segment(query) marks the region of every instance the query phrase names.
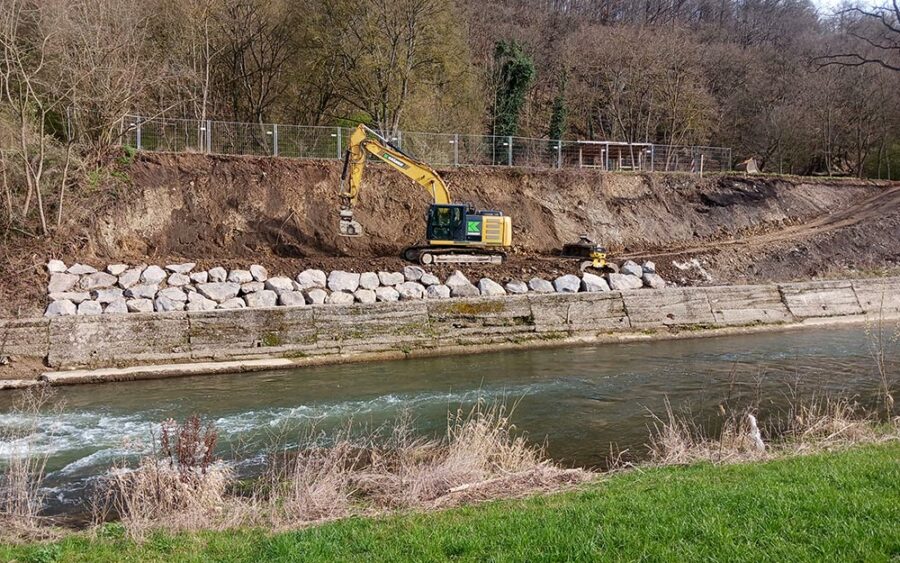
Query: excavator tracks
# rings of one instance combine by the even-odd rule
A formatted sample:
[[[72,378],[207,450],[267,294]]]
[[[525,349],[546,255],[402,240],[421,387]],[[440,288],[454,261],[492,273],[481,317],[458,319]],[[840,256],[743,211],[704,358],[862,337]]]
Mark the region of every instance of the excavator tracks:
[[[506,258],[506,254],[488,249],[465,247],[453,248],[429,246],[425,245],[410,247],[404,250],[402,254],[404,259],[424,265],[447,264],[502,264]]]

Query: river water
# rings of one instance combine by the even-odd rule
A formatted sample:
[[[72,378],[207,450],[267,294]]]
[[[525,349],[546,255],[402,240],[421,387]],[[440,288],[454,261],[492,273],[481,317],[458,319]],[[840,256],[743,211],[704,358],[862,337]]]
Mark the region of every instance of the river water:
[[[666,397],[677,411],[688,412],[701,424],[715,424],[717,407],[727,396],[734,405],[758,404],[763,424],[793,395],[844,395],[871,402],[879,384],[866,330],[862,325],[692,339],[609,344],[372,363],[314,367],[285,371],[64,387],[58,389],[55,400],[62,402],[62,414],[44,414],[30,449],[49,454],[47,483],[53,513],[79,512],[89,485],[112,465],[149,448],[150,438],[161,420],[197,414],[214,423],[219,433],[219,454],[240,467],[256,464],[273,441],[289,442],[311,425],[325,432],[351,421],[360,432],[388,424],[406,409],[413,415],[417,432],[438,436],[445,430],[448,412],[470,407],[477,399],[515,404],[512,422],[534,442],[544,443],[550,456],[566,465],[601,466],[613,446],[640,458],[652,421],[650,412],[662,414]],[[24,418],[11,412],[12,394],[0,395],[0,428],[21,425]],[[0,440],[0,464],[20,444]],[[887,352],[892,373],[898,373],[897,346]]]

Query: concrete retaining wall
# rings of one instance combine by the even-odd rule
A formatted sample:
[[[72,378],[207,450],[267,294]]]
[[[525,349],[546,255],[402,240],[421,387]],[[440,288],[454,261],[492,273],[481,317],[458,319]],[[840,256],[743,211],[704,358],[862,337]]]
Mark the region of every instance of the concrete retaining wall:
[[[900,277],[861,280],[794,283],[777,285],[677,288],[650,291],[560,294],[385,303],[369,305],[286,307],[224,311],[157,313],[64,317],[0,321],[0,355],[43,357],[52,368],[62,369],[262,358],[315,358],[344,357],[368,353],[455,350],[469,346],[536,341],[583,340],[632,331],[670,330],[793,323],[824,317],[900,316]]]

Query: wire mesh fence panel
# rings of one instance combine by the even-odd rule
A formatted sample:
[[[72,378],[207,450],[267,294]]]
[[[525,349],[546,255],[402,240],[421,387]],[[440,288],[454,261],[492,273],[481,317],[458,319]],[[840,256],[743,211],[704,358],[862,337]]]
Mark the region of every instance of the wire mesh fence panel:
[[[149,120],[128,116],[124,122],[126,129],[124,137],[126,143],[141,150],[171,152],[203,152],[205,132],[199,121],[176,119],[158,118]]]
[[[402,150],[417,159],[436,167],[458,166],[457,137],[453,134],[427,133],[417,132],[402,133],[401,140]]]
[[[714,172],[731,170],[731,150],[723,147],[679,146],[590,140],[562,141],[550,139],[466,134],[415,132],[400,132],[388,142],[414,157],[436,167],[471,166],[516,166],[546,168],[580,167],[612,171]],[[232,155],[276,156],[295,158],[342,159],[354,128],[225,122],[126,115],[122,122],[124,143],[145,151],[198,152]]]
[[[329,159],[337,159],[343,157],[345,131],[338,127],[311,127],[278,125],[277,130],[277,155],[283,157]]]

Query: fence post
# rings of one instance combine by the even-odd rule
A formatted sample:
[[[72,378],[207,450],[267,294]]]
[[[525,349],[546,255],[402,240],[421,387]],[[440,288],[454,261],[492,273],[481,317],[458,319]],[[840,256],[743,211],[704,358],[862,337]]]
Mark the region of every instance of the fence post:
[[[279,155],[278,144],[278,125],[273,123],[273,156],[277,157]]]
[[[704,166],[704,154],[700,153],[700,158],[699,173],[701,180],[703,176]]]
[[[509,135],[507,139],[508,143],[508,165],[511,166],[513,165],[513,137]]]
[[[650,150],[650,172],[654,172],[655,151],[655,145],[651,143]]]
[[[136,125],[136,150],[142,150],[142,125],[141,118],[137,115],[135,119]]]
[[[211,129],[212,121],[207,119],[206,124],[205,138],[206,152],[210,155],[212,152],[212,140]]]
[[[459,167],[459,134],[455,132],[453,141],[454,147],[454,166]]]
[[[557,168],[562,168],[562,142],[561,140],[557,140]]]
[[[342,134],[341,127],[338,125],[336,135],[336,158],[341,161],[342,158]]]

